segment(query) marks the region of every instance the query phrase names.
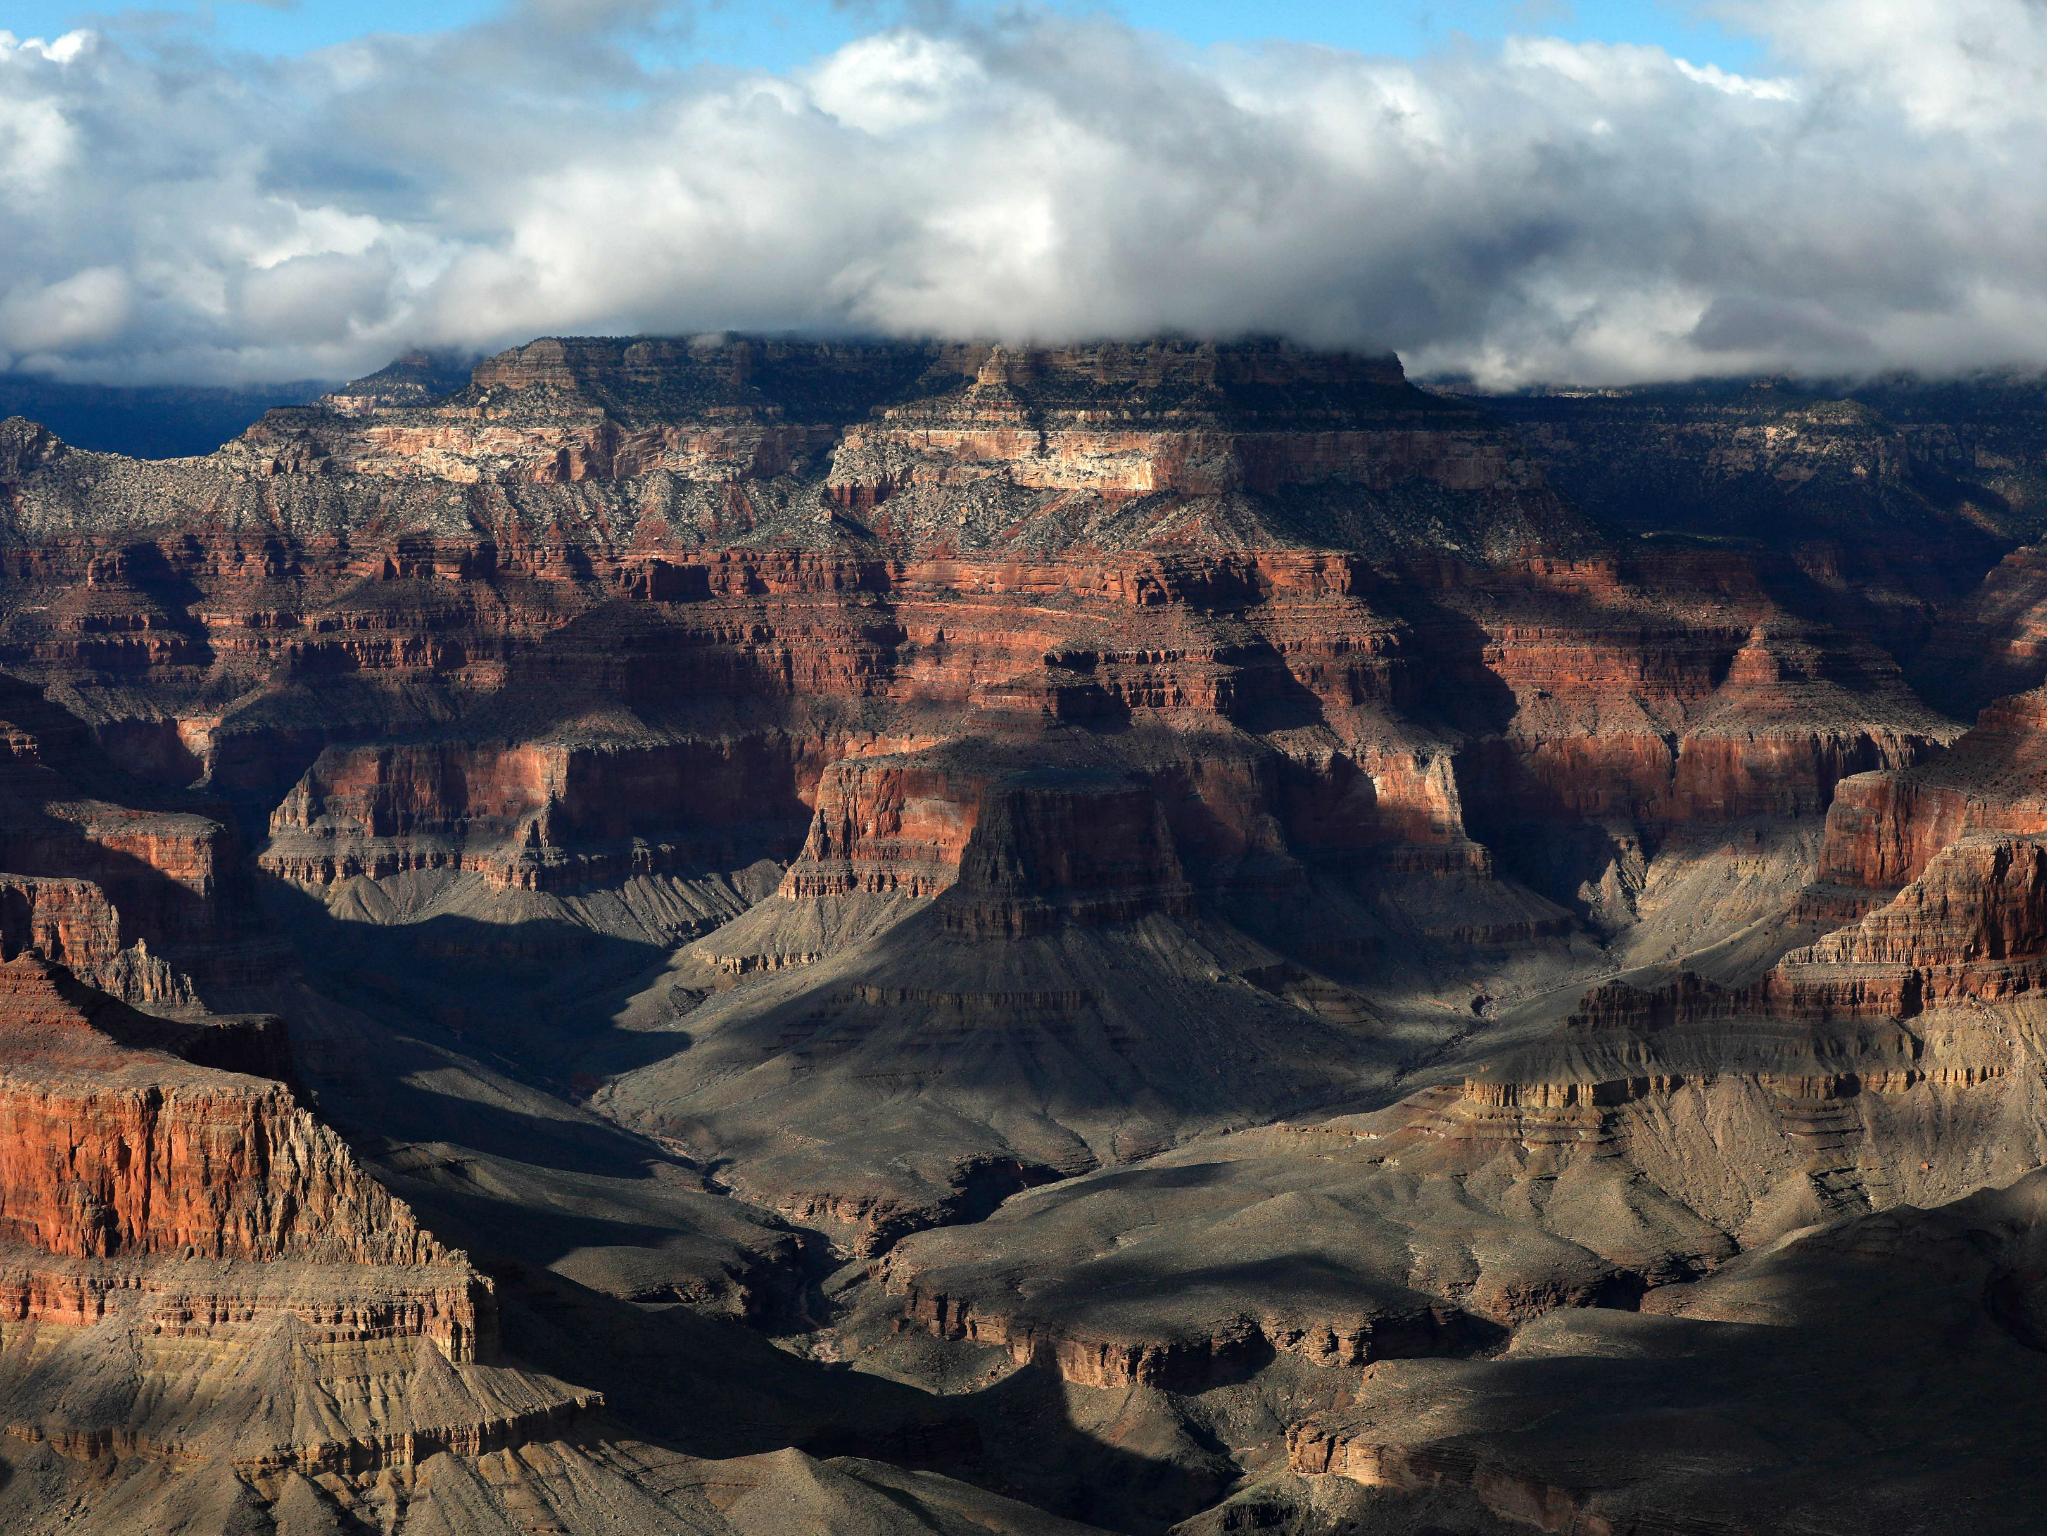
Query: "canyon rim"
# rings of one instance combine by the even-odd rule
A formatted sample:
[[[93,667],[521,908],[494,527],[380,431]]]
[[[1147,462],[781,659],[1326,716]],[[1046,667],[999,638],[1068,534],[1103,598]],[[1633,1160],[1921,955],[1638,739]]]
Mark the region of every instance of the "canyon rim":
[[[1392,358],[1174,341],[1051,349],[729,340],[537,340],[435,395],[402,365],[259,423],[211,456],[152,462],[75,449],[19,418],[0,428],[8,676],[4,854],[7,1514],[15,1529],[57,1529],[80,1506],[104,1529],[1166,1529],[1934,1529],[2028,1523],[2040,1273],[2042,588],[2029,523],[2042,480],[2031,387],[1833,399],[1783,387],[1471,400],[1416,389]],[[1816,1410],[1798,1384],[1827,1378],[1861,1408]]]
[[[1212,38],[1194,13],[787,8],[778,31],[724,8],[538,0],[376,29],[312,5],[0,38],[0,500],[0,1530],[31,1536],[1243,1536],[2003,1536],[2044,1526],[2047,830],[2039,4],[1735,7],[1646,41],[1601,6],[1445,43],[1283,5]]]

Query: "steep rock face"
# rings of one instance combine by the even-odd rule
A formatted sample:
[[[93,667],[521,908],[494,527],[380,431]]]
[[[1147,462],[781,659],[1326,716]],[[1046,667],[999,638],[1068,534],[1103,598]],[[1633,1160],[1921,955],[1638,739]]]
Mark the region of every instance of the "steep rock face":
[[[1536,591],[1489,594],[1484,600],[1453,594],[1489,635],[1488,670],[1511,690],[1513,711],[1501,731],[1477,736],[1459,756],[1465,805],[1486,841],[1529,845],[1554,869],[1574,866],[1568,844],[1591,828],[1657,843],[1675,830],[1753,819],[1818,818],[1850,775],[1906,767],[1953,737],[1956,728],[1912,696],[1889,661],[1870,646],[1790,621],[1745,569],[1659,555],[1628,569],[1553,577],[1540,610]],[[1688,593],[1724,591],[1704,624]]]
[[[2043,698],[2039,690],[1996,702],[1952,747],[1907,770],[1849,778],[1829,809],[1814,881],[1799,895],[1784,927],[1824,929],[1810,944],[1791,948],[1767,974],[1742,987],[1717,987],[1686,974],[1660,991],[1615,982],[1589,995],[1575,1021],[1590,1027],[1648,1027],[1709,1018],[1909,1018],[1926,1011],[2040,991],[2044,937],[2041,923]]]
[[[1103,768],[1024,767],[1023,754],[941,748],[929,752],[846,759],[828,771],[804,849],[785,876],[777,896],[787,903],[852,895],[922,898],[952,892],[940,909],[947,930],[971,937],[1026,937],[1066,921],[1084,924],[1129,921],[1153,912],[1190,916],[1192,899],[1159,798],[1144,781]]]
[[[742,838],[747,828],[787,816],[807,766],[806,744],[777,737],[752,737],[736,741],[615,741],[592,747],[557,740],[515,744],[468,743],[326,749],[273,812],[260,866],[294,883],[319,887],[350,879],[438,869],[477,871],[497,886],[537,890],[582,886],[666,869]]]
[[[620,760],[648,728],[674,739],[678,698],[733,701],[707,739],[747,737],[746,783],[774,785],[785,838],[797,838],[819,771],[864,740],[848,711],[957,709],[1086,726],[1205,713],[1264,736],[1326,725],[1340,737],[1335,774],[1372,783],[1380,822],[1455,843],[1462,812],[1498,839],[1563,836],[1591,817],[1626,838],[1699,819],[1819,813],[1841,775],[1909,761],[1947,729],[1884,676],[1890,664],[1787,612],[1749,561],[1680,547],[1605,552],[1509,436],[1471,408],[1409,389],[1391,361],[1321,356],[1269,345],[1108,347],[1012,354],[993,349],[546,341],[493,360],[446,400],[366,389],[347,410],[278,413],[232,450],[185,468],[132,465],[24,437],[17,450],[9,555],[21,580],[68,596],[15,614],[12,645],[99,698],[110,675],[147,679],[162,704],[151,734],[110,698],[90,709],[103,736],[155,772],[207,781],[273,808],[324,741],[408,730],[445,738],[448,718],[517,699],[422,752],[472,754],[480,783],[528,749],[589,745]],[[350,767],[328,759],[275,824],[274,868],[303,883],[418,868],[490,865],[494,878],[544,887],[602,878],[659,855],[621,847],[557,856],[541,785],[470,817],[452,768]],[[680,764],[631,781],[636,837],[659,847],[686,817],[662,784]],[[534,699],[606,701],[572,725],[535,732]],[[646,434],[748,438],[731,450],[626,450]],[[406,778],[449,797],[446,807],[401,809]],[[346,787],[382,774],[381,809]],[[394,840],[368,829],[382,817],[418,825]],[[700,702],[681,735],[705,730]]]
[[[28,948],[90,974],[87,978],[132,1002],[181,1008],[193,1005],[197,992],[212,984],[231,988],[276,955],[275,941],[258,932],[239,839],[219,807],[193,797],[155,793],[121,774],[92,743],[78,720],[10,677],[0,680],[0,832],[0,869],[13,871],[4,930],[7,951]]]
[[[1830,931],[1808,945],[1792,949],[1764,976],[1747,986],[1721,987],[1688,974],[1658,990],[1645,990],[1623,982],[1610,983],[1590,993],[1569,1022],[1590,1029],[1618,1027],[1651,1029],[1712,1019],[1770,1018],[1815,1020],[1910,1019],[1931,1011],[2040,993],[2043,987],[2043,845],[2039,840],[1977,834],[1944,846],[1912,883],[1847,927]]]
[[[85,880],[0,874],[0,960],[9,960],[26,951],[66,967],[86,983],[130,1004],[184,1006],[193,1002],[190,981],[150,952],[142,937],[126,943],[120,916],[99,886]]]
[[[2012,550],[1985,575],[1979,587],[1941,615],[1927,641],[1910,662],[1910,676],[1924,695],[1952,713],[1968,718],[1993,699],[2029,688],[2043,676],[2044,645],[2048,645],[2048,598],[2044,598],[2044,549],[2035,543]]]
[[[0,965],[0,1013],[8,1058],[0,1147],[0,1224],[9,1239],[60,1256],[93,1258],[157,1254],[216,1260],[267,1260],[409,1266],[461,1265],[417,1228],[409,1213],[363,1175],[339,1140],[296,1105],[283,1083],[187,1065],[171,1056],[117,1044],[109,1028],[140,1038],[156,1032],[148,1021],[31,955]],[[467,1320],[451,1319],[448,1344],[459,1353],[473,1346],[474,1306]]]
[[[1489,1327],[1517,1327],[1555,1308],[1623,1303],[1705,1272],[1788,1231],[1844,1213],[1952,1200],[2017,1176],[2040,1159],[2044,869],[2041,837],[2004,830],[2038,823],[2039,694],[2001,703],[1951,749],[1870,782],[1906,810],[1882,859],[1847,861],[1866,820],[1830,821],[1822,874],[1876,870],[1900,883],[1852,922],[1786,954],[1753,982],[1723,986],[1686,971],[1661,987],[1617,981],[1593,989],[1560,1027],[1495,1056],[1458,1084],[1423,1090],[1380,1114],[1202,1140],[1129,1170],[1106,1170],[1017,1198],[970,1233],[925,1232],[895,1245],[878,1268],[884,1294],[858,1324],[995,1347],[1079,1383],[1198,1389],[1278,1350],[1328,1365],[1485,1348]],[[1420,1487],[1422,1462],[1358,1463],[1350,1475]],[[1910,854],[1918,835],[1938,845],[1923,861]],[[1785,916],[1817,910],[1810,891]]]
[[[188,1465],[213,1459],[248,1472],[295,1466],[310,1475],[375,1476],[445,1451],[475,1455],[556,1429],[598,1400],[541,1377],[478,1363],[497,1351],[491,1285],[458,1254],[437,1243],[277,1081],[196,1065],[164,1050],[231,1027],[170,1025],[129,1009],[27,953],[0,965],[0,1402],[11,1438],[87,1463],[115,1458]],[[201,1042],[193,1055],[220,1054],[222,1042]]]
[[[779,894],[788,899],[855,893],[928,896],[957,882],[962,854],[974,830],[980,809],[976,787],[940,756],[914,755],[849,759],[832,766],[821,781],[815,815],[802,852],[783,879]]]
[[[1782,970],[1904,965],[1915,971],[1919,1007],[1934,1008],[1968,999],[1987,1000],[2040,989],[2043,948],[2043,844],[2037,839],[1977,835],[1950,843],[1889,903],[1865,916],[1853,927],[1835,931],[1786,957]]]
[[[936,986],[855,954],[929,897],[935,926],[968,945],[1194,919],[1205,902],[1250,934],[1205,931],[1203,969],[1319,1025],[1355,1029],[1373,1013],[1356,986],[1395,973],[1412,987],[1485,959],[1473,998],[1519,989],[1567,952],[1589,889],[1625,924],[1630,870],[1679,828],[1819,818],[1844,776],[1913,763],[1955,732],[1906,690],[1893,660],[1746,550],[1605,538],[1556,495],[1519,428],[1405,384],[1391,360],[1313,354],[1265,343],[1049,349],[550,339],[504,354],[437,399],[408,371],[313,410],[275,413],[227,451],[185,466],[133,465],[12,429],[6,558],[22,589],[62,595],[9,610],[0,637],[137,771],[213,786],[269,834],[259,866],[350,911],[432,911],[444,875],[572,902],[620,883],[790,858],[778,896],[703,944],[703,991],[846,956],[819,1016],[850,1022],[914,997],[946,1019],[1018,1016],[1036,1030],[1091,1030],[1102,990],[1066,958]],[[1812,425],[1813,473],[1771,483],[1821,484],[1890,430],[1854,414]],[[1072,1143],[994,1139],[961,1155],[1068,1166]],[[108,887],[155,950],[162,923]],[[997,787],[1032,760],[1053,778]],[[1009,766],[968,765],[991,742]]]
[[[2043,693],[2038,689],[1988,704],[1974,728],[1956,741],[1952,750],[1913,772],[1862,775],[1844,784],[1829,812],[1818,873],[1821,882],[1876,890],[1895,889],[1917,878],[1934,854],[1958,837],[1980,830],[2039,836],[2043,827],[2038,791],[2043,755]]]
[[[959,897],[945,912],[948,927],[963,933],[1020,937],[1045,930],[1057,922],[1128,922],[1149,914],[1192,915],[1192,902],[1161,807],[1146,786],[1112,776],[1042,769],[1008,777],[985,791],[974,834],[962,852]]]
[[[284,1090],[192,1063],[283,1070],[274,1020],[218,1021],[201,1005],[291,1013],[294,1080],[436,1229],[505,1268],[523,1349],[643,1404],[637,1428],[662,1439],[785,1420],[776,1392],[860,1424],[882,1377],[939,1384],[993,1430],[980,1453],[928,1424],[907,1455],[991,1471],[1015,1422],[1171,1452],[1094,1478],[1159,1525],[1282,1454],[1271,1426],[1341,1402],[1367,1372],[1498,1350],[1558,1315],[1658,1301],[1806,1226],[1960,1196],[2039,1157],[2039,711],[1965,719],[2038,640],[2033,565],[2008,560],[2039,460],[2010,403],[1875,396],[1468,402],[1411,389],[1393,362],[1252,342],[1059,348],[551,338],[486,361],[464,381],[415,358],[194,461],[140,464],[0,424],[1,868],[0,949],[183,1017],[124,1026],[131,1076],[21,1076],[2,1209],[19,1227],[0,1329],[0,1397],[44,1459],[0,1485],[0,1504],[64,1456],[225,1467],[260,1525],[298,1475],[377,1528],[724,1528],[774,1508],[992,1508],[844,1471],[695,1470],[582,1419],[591,1393],[455,1355],[492,1312],[465,1263],[416,1234]],[[1568,1477],[1520,1468],[1516,1511],[1608,1518]],[[795,1352],[735,1353],[719,1312],[813,1333]],[[832,1280],[848,1316],[816,1332],[827,1242],[865,1266]],[[1217,1388],[1194,1436],[1159,1405]],[[692,1391],[663,1398],[639,1346]],[[858,1352],[881,1373],[812,1369]]]
[[[1436,404],[1409,393],[1395,359],[1305,355],[1278,347],[1167,346],[1103,346],[1022,352],[991,347],[980,357],[967,388],[883,408],[872,422],[850,429],[835,450],[828,485],[834,503],[867,514],[891,497],[922,487],[962,488],[998,476],[1024,489],[1088,492],[1131,499],[1150,495],[1217,496],[1243,489],[1266,493],[1338,479],[1385,491],[1418,477],[1460,491],[1532,488],[1533,478],[1502,442],[1437,405],[1454,429],[1443,433],[1417,417]],[[1360,431],[1360,408],[1377,408],[1386,419]],[[968,362],[961,358],[942,358],[939,369]]]

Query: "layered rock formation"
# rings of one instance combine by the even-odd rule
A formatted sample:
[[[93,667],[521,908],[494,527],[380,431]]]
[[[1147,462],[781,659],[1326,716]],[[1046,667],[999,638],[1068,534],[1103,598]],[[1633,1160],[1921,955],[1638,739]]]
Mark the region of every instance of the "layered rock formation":
[[[1914,767],[1850,781],[1831,809],[1811,887],[1795,894],[1773,929],[1781,947],[1820,911],[1850,922],[1786,953],[1752,982],[1635,978],[1594,988],[1559,1025],[1530,1005],[1518,1046],[1495,1048],[1460,1082],[1423,1090],[1386,1111],[1237,1133],[1018,1197],[973,1230],[918,1235],[892,1249],[849,1329],[870,1341],[910,1332],[996,1349],[1082,1385],[1199,1392],[1270,1370],[1276,1354],[1327,1370],[1364,1367],[1368,1395],[1386,1360],[1484,1354],[1513,1330],[1515,1352],[1583,1325],[1537,1321],[1581,1307],[1685,1311],[1700,1276],[1737,1271],[1787,1238],[1857,1213],[1942,1205],[2019,1177],[2037,1206],[2043,1066],[2042,698],[2038,692],[1998,702],[1954,747]],[[1473,1441],[1439,1444],[1436,1431],[1362,1447],[1354,1429],[1302,1428],[1290,1443],[1294,1472],[1337,1473],[1408,1499],[1450,1487],[1508,1521],[1683,1530],[1697,1499],[1674,1482],[1638,1473],[1648,1513],[1618,1514],[1606,1501],[1612,1480],[1564,1457],[1549,1480],[1509,1468],[1516,1458],[1486,1437],[1510,1433],[1503,1418]],[[2037,1214],[2006,1237],[2022,1272],[2038,1242]],[[1417,1398],[1389,1398],[1389,1425],[1440,1386],[1434,1374]],[[1457,1380],[1484,1404],[1491,1373],[1479,1366]],[[1723,968],[1754,947],[1739,943],[1702,961]],[[1821,1528],[1855,1530],[1857,1517],[1808,1515]],[[1907,1455],[1903,1425],[1877,1443]]]
[[[23,1529],[56,1529],[26,1489],[118,1485],[127,1523],[360,1520],[391,1530],[1046,1529],[1073,1515],[1128,1530],[1351,1527],[1670,1523],[1697,1485],[1631,1461],[1593,1490],[1568,1447],[1509,1454],[1553,1339],[1594,1392],[1622,1310],[1684,1310],[1858,1219],[1966,1200],[2040,1162],[2043,823],[2040,662],[2038,399],[2004,386],[1724,387],[1475,401],[1414,389],[1393,359],[1178,341],[1046,349],[705,338],[534,341],[456,377],[422,356],[264,421],[208,457],[147,463],[73,449],[30,422],[0,423],[0,1026],[12,1030],[0,1162],[13,1332],[0,1327],[0,1404],[34,1450],[0,1504]],[[1500,1379],[1498,1414],[1430,1407],[1405,1439],[1384,1426],[1440,1386],[1482,1403]],[[175,1519],[202,1463],[236,1492]],[[1646,1331],[1650,1359],[1708,1323]]]
[[[87,879],[0,875],[0,958],[9,959],[26,951],[63,965],[84,981],[123,1000],[139,1004],[182,1004],[190,1002],[190,982],[148,951],[146,938],[124,945],[121,918],[100,887]]]
[[[453,1449],[474,1453],[515,1443],[596,1400],[530,1374],[485,1365],[497,1352],[490,1282],[419,1228],[410,1212],[364,1174],[349,1151],[275,1080],[190,1063],[164,1048],[181,1044],[197,1056],[262,1055],[235,1025],[182,1027],[139,1014],[36,957],[24,954],[0,966],[0,1314],[0,1367],[10,1435],[85,1462],[110,1454],[170,1465],[205,1459],[238,1468],[360,1475]]]
[[[1604,1311],[1552,1314],[1519,1335],[1503,1359],[1486,1364],[1393,1361],[1367,1372],[1358,1406],[1307,1424],[1290,1436],[1290,1467],[1311,1479],[1342,1478],[1371,1489],[1382,1512],[1449,1494],[1516,1529],[1729,1533],[1794,1525],[1815,1530],[2030,1530],[2039,1501],[1953,1475],[1953,1457],[1979,1467],[2026,1462],[2032,1426],[2006,1416],[1986,1424],[1979,1405],[2028,1399],[2041,1379],[2037,1321],[2013,1306],[2039,1272],[2040,1184],[2032,1178],[1943,1208],[1848,1219],[1679,1292],[1654,1317]],[[1882,1330],[1888,1345],[1871,1367],[1861,1410],[1814,1410],[1805,1384],[1834,1370],[1864,1328]],[[1570,1416],[1554,1411],[1561,1398],[1584,1407]]]

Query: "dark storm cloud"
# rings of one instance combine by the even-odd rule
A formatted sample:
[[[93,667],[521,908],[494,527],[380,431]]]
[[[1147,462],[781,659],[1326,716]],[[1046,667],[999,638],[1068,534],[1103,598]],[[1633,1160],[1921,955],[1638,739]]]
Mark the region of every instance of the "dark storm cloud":
[[[1413,369],[1470,372],[1486,382],[1613,381],[1703,373],[2039,366],[2044,322],[2042,5],[2035,0],[1826,0],[1724,8],[1772,46],[1770,77],[1738,77],[1648,48],[1527,39],[1405,63],[1301,46],[1198,51],[1096,19],[965,25],[934,7],[920,28],[877,31],[790,77],[656,70],[647,39],[687,36],[688,10],[647,0],[525,0],[489,23],[421,38],[370,38],[294,61],[222,57],[179,43],[0,42],[0,366],[132,380],[345,376],[414,343],[488,347],[547,332],[765,328],[991,335],[1023,340],[1154,331],[1280,331],[1310,342],[1398,347]]]

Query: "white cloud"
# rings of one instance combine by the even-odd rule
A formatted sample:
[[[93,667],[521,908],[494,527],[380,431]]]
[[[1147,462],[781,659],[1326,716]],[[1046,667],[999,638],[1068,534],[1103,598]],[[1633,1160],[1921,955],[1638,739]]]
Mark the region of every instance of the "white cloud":
[[[810,97],[818,107],[841,122],[877,134],[887,134],[933,121],[958,110],[985,78],[979,63],[961,44],[899,30],[857,40],[835,52],[807,76]]]
[[[29,46],[0,34],[0,199],[11,228],[0,262],[0,351],[80,377],[168,379],[346,376],[415,343],[493,347],[545,332],[745,328],[960,333],[1027,339],[1158,330],[1281,331],[1311,342],[1398,347],[1416,369],[1471,371],[1489,382],[1627,379],[1735,371],[2039,365],[2043,324],[2043,114],[2039,0],[1960,0],[1941,8],[1881,0],[1781,0],[1747,18],[1771,49],[1771,72],[1738,75],[1649,48],[1528,38],[1406,62],[1282,44],[1196,52],[1099,20],[1046,17],[875,33],[787,77],[651,72],[619,39],[679,24],[654,0],[533,0],[516,15],[435,37],[368,38],[297,61],[221,60],[190,42],[154,53],[113,39]]]
[[[76,133],[60,106],[39,92],[0,89],[0,200],[17,201],[45,194],[75,163]],[[93,34],[82,31],[68,32],[51,43],[39,38],[21,39],[11,32],[0,28],[0,86],[14,78],[28,79],[72,63],[92,45]]]
[[[94,44],[95,34],[88,30],[74,30],[49,41],[36,36],[23,40],[11,31],[0,28],[0,59],[12,54],[37,57],[60,65],[70,63]]]
[[[1716,9],[1768,39],[1788,60],[1870,107],[1897,110],[1916,130],[1988,137],[2031,125],[2038,140],[2044,83],[2044,0],[1752,0],[1722,0]]]
[[[74,163],[76,137],[69,121],[58,107],[47,101],[0,97],[0,195],[14,202],[45,195]]]
[[[0,332],[11,349],[24,353],[58,353],[103,343],[118,335],[131,316],[131,291],[127,276],[117,268],[104,266],[81,270],[53,283],[26,281],[10,288],[0,300]]]
[[[1790,79],[1751,77],[1729,72],[1711,64],[1700,66],[1681,58],[1673,61],[1679,72],[1695,82],[1732,96],[1748,97],[1757,100],[1791,102],[1797,99],[1797,88]]]

